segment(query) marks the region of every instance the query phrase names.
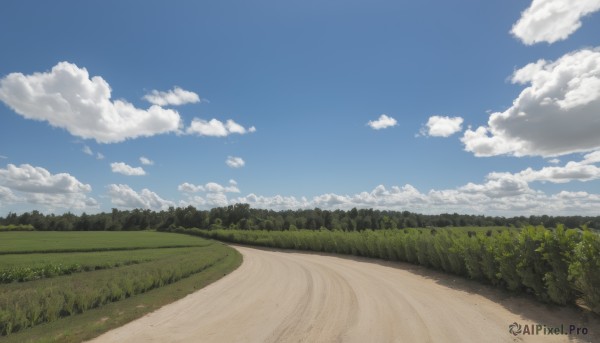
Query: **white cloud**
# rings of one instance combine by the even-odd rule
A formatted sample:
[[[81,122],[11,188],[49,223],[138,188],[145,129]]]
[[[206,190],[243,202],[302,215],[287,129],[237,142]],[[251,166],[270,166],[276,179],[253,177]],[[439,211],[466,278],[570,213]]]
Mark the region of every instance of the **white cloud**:
[[[600,204],[600,195],[583,192],[569,192],[565,191],[552,195],[548,195],[540,191],[533,190],[524,183],[509,176],[491,176],[484,184],[476,184],[472,183],[454,189],[434,190],[423,192],[408,184],[401,187],[393,186],[389,189],[381,185],[369,192],[363,192],[351,195],[325,194],[316,196],[311,199],[280,195],[270,196],[263,196],[252,194],[227,200],[226,204],[247,203],[256,208],[262,208],[278,210],[319,208],[324,209],[330,209],[373,208],[383,210],[406,210],[421,213],[462,213],[496,215],[521,215],[542,214],[565,215],[582,214],[595,215]],[[224,199],[220,201],[225,204]]]
[[[196,134],[202,136],[225,137],[229,135],[234,133],[241,134],[251,133],[256,131],[256,128],[253,126],[247,129],[232,120],[228,120],[224,123],[214,118],[209,121],[206,121],[198,118],[194,118],[189,126],[186,131],[189,134]]]
[[[228,156],[226,163],[229,167],[234,168],[240,168],[244,166],[245,165],[245,161],[240,157]]]
[[[88,139],[93,139],[101,143],[114,143],[133,138],[178,131],[181,125],[181,118],[176,111],[154,105],[146,110],[140,109],[123,100],[111,100],[111,88],[101,76],[90,77],[87,70],[69,62],[59,62],[51,71],[26,75],[19,73],[11,73],[0,80],[0,99],[17,113],[28,119],[46,121],[52,126],[66,129],[72,135]]]
[[[177,106],[189,103],[197,103],[201,101],[200,97],[196,93],[182,89],[182,88],[175,86],[173,89],[166,92],[156,90],[152,90],[149,94],[146,94],[143,98],[149,102],[155,105],[162,106],[173,105]]]
[[[521,18],[516,22],[512,28],[511,33],[518,38],[524,43],[530,45],[541,42],[553,43],[565,39],[581,27],[581,18],[594,12],[600,10],[600,0],[533,0],[530,7],[521,14]]]
[[[512,78],[512,83],[531,84],[523,90],[510,108],[503,112],[497,112],[490,115],[487,127],[481,126],[474,130],[470,128],[466,130],[461,140],[465,145],[465,150],[472,152],[477,156],[490,156],[506,154],[518,156],[535,155],[549,157],[593,150],[600,148],[600,121],[597,116],[600,111],[600,49],[585,49],[567,54],[553,62],[541,60],[515,71]]]
[[[110,184],[108,187],[108,193],[111,198],[112,204],[119,207],[128,208],[140,208],[156,210],[165,210],[172,206],[176,206],[173,202],[164,199],[154,192],[153,192],[148,189],[142,189],[142,191],[138,193],[127,185],[121,184]]]
[[[185,182],[185,183],[179,185],[178,188],[179,191],[187,193],[193,193],[200,192],[205,190],[203,185],[196,185],[189,183]]]
[[[600,150],[598,150],[584,155],[584,159],[580,162],[583,164],[589,164],[596,163],[600,162]]]
[[[204,206],[207,205],[207,202],[203,197],[199,196],[190,196],[185,200],[180,200],[179,205],[181,207],[185,207],[192,206],[198,208],[206,207]]]
[[[224,186],[220,184],[213,182],[209,182],[204,185],[197,185],[186,182],[183,183],[178,186],[178,190],[185,193],[195,193],[199,192],[216,193],[238,193],[241,191],[236,187],[237,183],[234,179],[229,181],[229,186]]]
[[[448,137],[462,130],[463,118],[459,117],[437,116],[431,116],[426,124],[426,129],[425,127],[421,130],[421,134],[424,135],[438,137]]]
[[[230,186],[223,186],[217,183],[212,182],[208,182],[204,187],[207,193],[227,193],[225,192],[233,193],[238,193],[240,192],[238,188],[234,184],[230,184]]]
[[[105,157],[102,153],[98,152],[96,156],[96,159],[101,160],[103,160]]]
[[[41,205],[49,209],[53,209],[57,208],[82,210],[98,208],[98,204],[95,199],[88,197],[86,193],[90,193],[92,189],[89,184],[84,184],[68,173],[64,173],[52,174],[47,170],[41,167],[36,167],[28,164],[24,164],[17,166],[9,163],[5,169],[0,168],[0,201],[3,203],[24,202],[32,205]]]
[[[550,163],[555,164],[556,164],[560,163],[560,159],[556,158],[554,158],[547,161]]]
[[[390,127],[396,126],[397,125],[397,121],[393,118],[386,115],[387,114],[382,114],[377,120],[371,121],[368,122],[367,125],[376,130],[384,129]]]
[[[210,182],[203,185],[196,185],[186,182],[178,186],[178,190],[186,195],[186,199],[180,201],[180,206],[210,207],[223,206],[227,206],[229,203],[226,193],[240,193],[240,191],[237,187],[237,182],[234,180],[229,180],[229,186],[224,186],[214,182]],[[194,194],[192,193],[206,192],[205,196],[203,197]]]
[[[85,145],[82,150],[85,154],[93,156],[94,154],[90,147],[86,145]]]
[[[186,199],[179,202],[180,206],[190,205],[201,208],[209,208],[217,206],[225,206],[237,203],[248,203],[252,207],[279,210],[309,209],[313,208],[330,209],[373,208],[383,210],[406,210],[421,213],[464,213],[508,216],[539,214],[565,215],[584,214],[595,215],[600,205],[600,195],[583,192],[572,192],[564,191],[554,194],[548,194],[530,187],[529,183],[535,181],[565,182],[567,176],[573,180],[587,181],[589,176],[568,170],[561,172],[546,169],[538,170],[527,169],[516,174],[496,172],[490,173],[482,183],[469,183],[452,189],[430,190],[424,193],[411,185],[386,187],[381,184],[372,190],[348,195],[329,193],[317,195],[311,198],[279,195],[267,196],[252,193],[241,196],[232,196],[228,193],[240,193],[236,183],[230,182],[230,188],[213,182],[198,186],[186,183],[180,185],[179,190],[185,193]],[[202,197],[191,193],[206,192]],[[564,168],[573,168],[569,165]],[[600,175],[596,170],[596,176]]]
[[[139,158],[140,162],[144,165],[153,165],[154,163],[155,162],[143,156]]]
[[[146,174],[145,170],[141,167],[134,167],[130,166],[125,163],[121,162],[114,162],[116,163],[111,163],[111,168],[112,172],[117,173],[118,173],[130,176],[141,176]]]
[[[515,174],[503,173],[493,173],[489,175],[498,175],[502,174],[517,178],[526,182],[540,181],[544,182],[561,183],[566,183],[572,181],[588,181],[600,179],[600,168],[593,164],[600,163],[600,150],[585,155],[582,161],[569,161],[563,166],[556,166],[544,167],[540,170],[536,170],[529,168]]]
[[[18,199],[13,192],[9,188],[2,186],[0,186],[0,205],[3,206],[7,206],[12,203],[16,202]]]

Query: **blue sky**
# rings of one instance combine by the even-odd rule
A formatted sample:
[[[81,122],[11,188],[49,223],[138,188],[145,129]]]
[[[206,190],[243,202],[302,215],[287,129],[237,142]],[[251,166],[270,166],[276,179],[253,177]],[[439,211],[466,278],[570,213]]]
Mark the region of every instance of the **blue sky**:
[[[62,2],[4,1],[0,6],[0,177],[0,215],[37,209],[46,212],[96,212],[119,208],[162,208],[191,205],[206,208],[240,202],[272,209],[369,207],[430,213],[451,212],[499,215],[562,214],[597,214],[600,202],[600,88],[600,1],[588,0],[573,4],[567,0],[501,1],[292,1],[146,1]],[[142,164],[141,156],[153,163]]]

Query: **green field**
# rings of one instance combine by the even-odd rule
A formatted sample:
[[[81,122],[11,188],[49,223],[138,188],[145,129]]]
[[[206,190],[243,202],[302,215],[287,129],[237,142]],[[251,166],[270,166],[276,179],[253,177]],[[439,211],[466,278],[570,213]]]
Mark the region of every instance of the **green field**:
[[[186,247],[207,245],[206,241],[198,240],[191,240],[185,236],[146,231],[130,232],[111,232],[107,231],[97,232],[0,232],[0,254],[30,253],[37,252],[68,252],[91,251],[128,250],[165,247]]]
[[[79,264],[86,269],[93,269],[107,265],[111,265],[131,261],[145,262],[154,260],[177,254],[193,252],[196,248],[194,247],[185,247],[181,248],[168,248],[150,249],[128,250],[104,251],[61,253],[45,253],[15,254],[3,255],[0,260],[0,265],[3,268],[34,267],[42,267],[49,264],[61,264],[65,265],[73,263]]]
[[[61,327],[70,327],[77,332],[73,341],[91,337],[111,327],[117,326],[147,312],[138,310],[132,311],[119,305],[138,297],[144,297],[144,308],[155,308],[172,300],[173,294],[185,295],[198,287],[172,290],[171,294],[158,292],[162,289],[174,287],[190,278],[196,280],[195,285],[206,283],[228,273],[241,263],[241,256],[234,250],[220,243],[200,238],[176,234],[155,232],[0,232],[0,279],[4,284],[0,284],[0,338],[21,337],[16,341],[45,341],[49,337],[42,332],[49,332],[62,337]],[[130,313],[125,316],[119,315],[104,327],[86,325],[88,318],[97,318],[91,312],[101,313],[105,318],[107,308],[114,308],[115,313]],[[63,322],[59,328],[40,331],[34,329],[50,325],[57,321]],[[153,292],[162,296],[150,296]]]

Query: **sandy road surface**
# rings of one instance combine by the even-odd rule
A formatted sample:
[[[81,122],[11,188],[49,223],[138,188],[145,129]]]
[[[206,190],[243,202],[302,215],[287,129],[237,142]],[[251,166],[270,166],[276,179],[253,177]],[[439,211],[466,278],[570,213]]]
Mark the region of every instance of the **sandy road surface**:
[[[244,262],[238,270],[203,289],[126,325],[98,337],[94,342],[522,342],[559,342],[571,340],[599,342],[600,324],[597,318],[586,317],[572,309],[559,309],[538,304],[528,299],[510,297],[506,294],[475,283],[405,264],[379,262],[367,259],[355,259],[324,255],[262,250],[245,247],[235,247],[244,255]],[[525,324],[539,323],[551,325],[572,324],[588,327],[589,333],[585,336],[512,336],[508,331],[508,325],[514,322]]]

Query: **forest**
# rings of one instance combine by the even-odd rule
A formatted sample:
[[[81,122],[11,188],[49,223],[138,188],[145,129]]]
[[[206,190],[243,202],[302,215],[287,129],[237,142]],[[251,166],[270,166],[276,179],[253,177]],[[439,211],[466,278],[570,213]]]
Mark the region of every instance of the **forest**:
[[[459,214],[420,214],[407,211],[384,211],[371,209],[331,210],[314,209],[278,211],[252,208],[247,204],[236,204],[230,206],[214,208],[209,210],[199,210],[191,206],[174,208],[162,211],[154,211],[146,209],[123,210],[113,209],[110,213],[86,214],[76,215],[71,213],[57,214],[44,214],[38,211],[27,212],[20,214],[12,213],[0,218],[0,230],[8,230],[8,228],[31,229],[42,231],[127,231],[181,227],[205,229],[222,229],[283,231],[290,230],[319,230],[323,228],[336,231],[353,231],[412,228],[445,227],[485,227],[496,226],[521,228],[527,225],[553,227],[561,224],[568,228],[577,228],[585,225],[589,228],[600,228],[600,216],[591,217],[579,216],[529,216],[507,217]]]

